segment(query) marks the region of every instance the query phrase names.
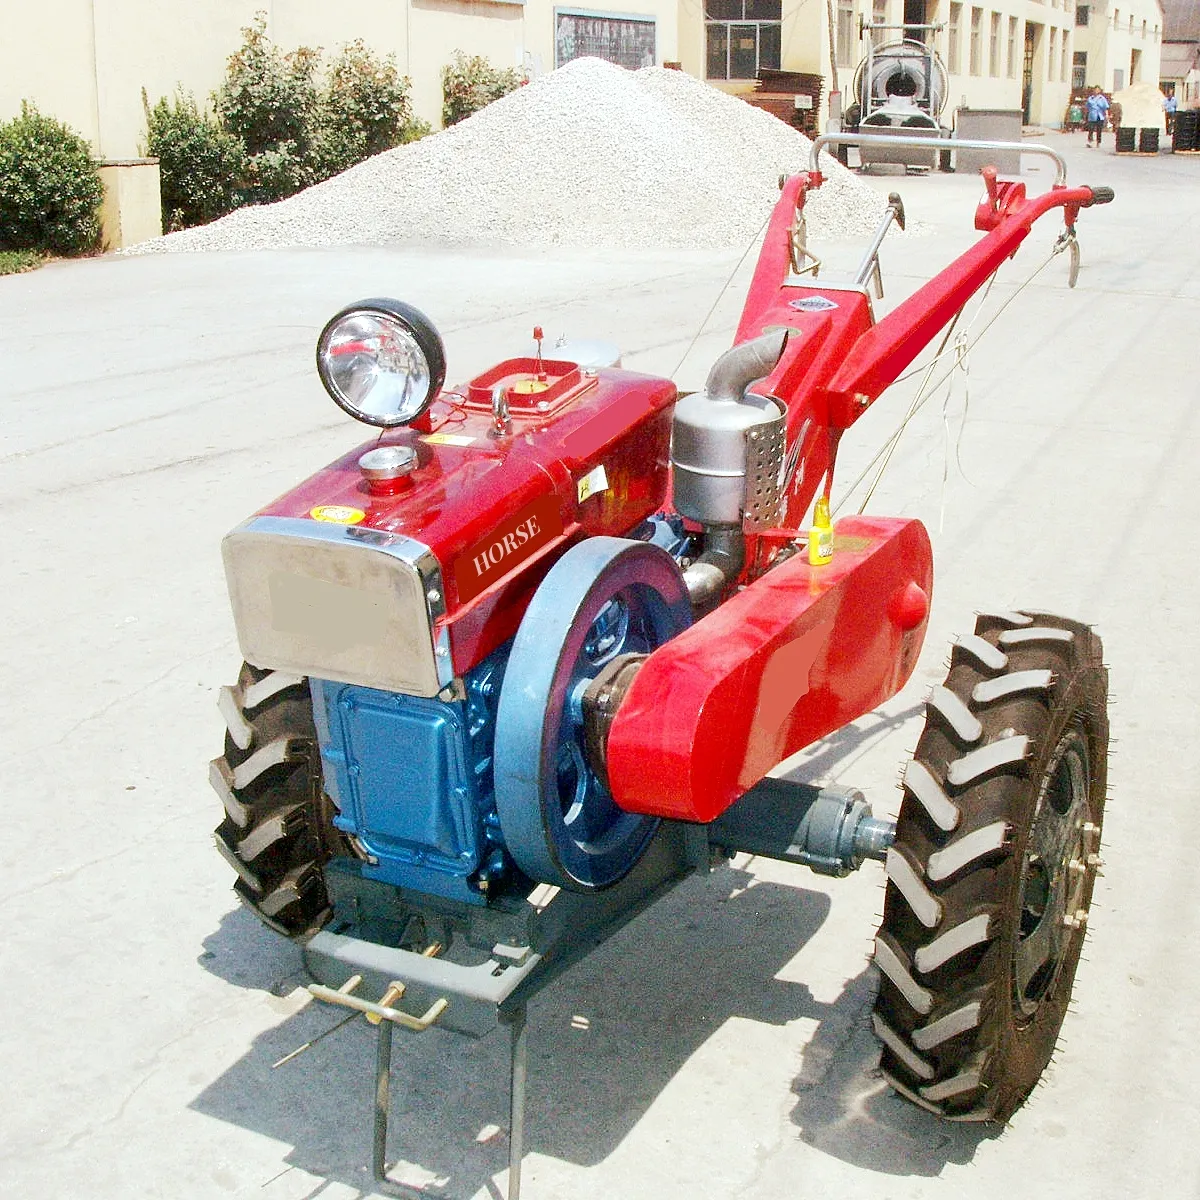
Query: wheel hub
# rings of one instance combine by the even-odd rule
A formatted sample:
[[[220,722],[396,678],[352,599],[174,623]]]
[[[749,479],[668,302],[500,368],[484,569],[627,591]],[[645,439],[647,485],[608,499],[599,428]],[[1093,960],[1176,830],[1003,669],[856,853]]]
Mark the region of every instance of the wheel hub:
[[[1052,992],[1077,931],[1087,918],[1083,906],[1088,874],[1089,831],[1093,829],[1087,742],[1081,729],[1073,728],[1060,740],[1043,776],[1023,861],[1018,902],[1018,922],[1013,954],[1013,987],[1016,1012],[1023,1022],[1031,1021],[1042,1001]]]

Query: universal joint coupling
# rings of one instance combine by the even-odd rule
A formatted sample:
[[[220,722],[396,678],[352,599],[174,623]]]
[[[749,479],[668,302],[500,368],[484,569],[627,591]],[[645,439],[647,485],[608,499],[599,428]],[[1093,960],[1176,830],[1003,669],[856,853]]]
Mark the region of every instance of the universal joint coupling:
[[[822,789],[802,820],[798,832],[799,859],[816,872],[834,876],[842,876],[857,868],[867,859],[884,860],[895,838],[895,823],[874,817],[869,804],[858,789],[828,786]]]

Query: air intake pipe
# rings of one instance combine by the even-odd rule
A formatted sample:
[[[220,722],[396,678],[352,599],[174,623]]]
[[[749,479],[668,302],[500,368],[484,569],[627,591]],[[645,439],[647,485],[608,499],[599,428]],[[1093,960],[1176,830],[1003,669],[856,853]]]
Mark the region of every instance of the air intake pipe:
[[[744,528],[767,528],[777,523],[782,492],[786,412],[778,400],[749,391],[751,384],[769,374],[782,356],[789,331],[775,330],[731,348],[712,366],[703,391],[681,399],[675,408],[672,438],[674,505],[679,514],[704,526],[704,551],[683,574],[694,608],[707,608],[739,573],[744,561]]]

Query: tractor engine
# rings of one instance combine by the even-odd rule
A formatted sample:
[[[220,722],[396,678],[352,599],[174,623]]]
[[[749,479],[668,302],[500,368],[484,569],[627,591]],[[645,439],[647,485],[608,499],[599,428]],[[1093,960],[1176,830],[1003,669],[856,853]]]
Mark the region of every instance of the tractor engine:
[[[658,824],[654,818],[621,811],[607,794],[603,761],[604,704],[583,693],[615,661],[629,670],[692,620],[692,605],[709,603],[738,574],[743,513],[749,509],[772,524],[778,512],[783,463],[783,411],[778,401],[742,395],[747,383],[768,373],[784,345],[781,333],[731,351],[714,371],[707,392],[685,401],[675,419],[678,515],[666,513],[675,388],[670,382],[618,369],[615,349],[591,344],[505,360],[457,390],[441,391],[445,357],[438,334],[419,312],[395,301],[373,300],[350,307],[331,319],[318,344],[318,368],[327,390],[346,412],[384,429],[377,442],[351,452],[260,511],[225,538],[223,552],[239,643],[248,663],[309,684],[324,792],[336,808],[332,821],[354,856],[340,867],[402,889],[475,905],[539,879],[587,890],[614,882],[634,864]],[[616,537],[637,578],[600,604],[563,680],[539,701],[526,677],[559,653],[551,638],[524,651],[521,679],[504,688],[515,636],[541,582],[566,550]],[[538,703],[567,710],[546,778],[533,778],[528,767],[546,751]]]

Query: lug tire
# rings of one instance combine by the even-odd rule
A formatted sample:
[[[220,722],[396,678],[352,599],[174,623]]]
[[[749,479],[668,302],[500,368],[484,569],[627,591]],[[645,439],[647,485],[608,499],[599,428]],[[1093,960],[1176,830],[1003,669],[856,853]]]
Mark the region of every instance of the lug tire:
[[[886,899],[875,955],[881,981],[873,1021],[882,1046],[881,1072],[895,1090],[922,1107],[953,1120],[1005,1122],[1035,1086],[1055,1049],[1079,959],[1099,858],[1100,829],[1106,792],[1107,682],[1100,639],[1082,624],[1043,613],[1009,613],[979,617],[974,634],[955,645],[945,686],[934,690],[913,761],[907,767],[895,842],[888,854]]]
[[[333,805],[323,793],[321,765],[307,680],[243,664],[236,686],[222,689],[218,704],[227,725],[224,754],[210,764],[210,780],[224,807],[225,817],[215,832],[217,848],[238,874],[233,890],[268,926],[292,938],[302,938],[320,928],[330,915],[323,866],[335,853],[344,852],[344,841],[332,824]]]

